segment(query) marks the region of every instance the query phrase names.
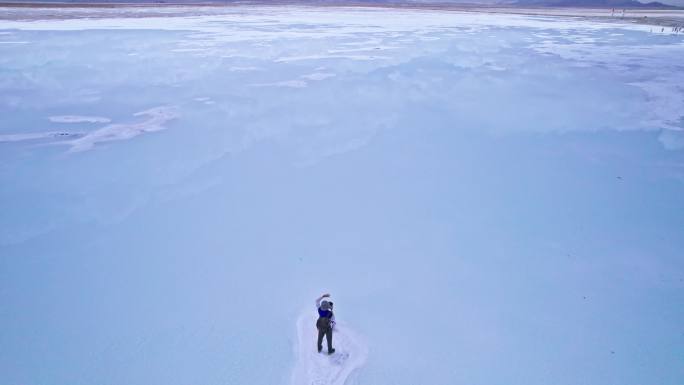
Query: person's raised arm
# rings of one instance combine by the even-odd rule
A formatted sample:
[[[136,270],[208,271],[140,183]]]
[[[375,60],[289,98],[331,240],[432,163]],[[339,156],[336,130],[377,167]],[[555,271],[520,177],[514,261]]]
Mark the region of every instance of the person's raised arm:
[[[318,308],[320,307],[320,303],[323,298],[331,297],[329,293],[325,293],[327,294],[324,294],[318,298],[316,300],[316,307]]]

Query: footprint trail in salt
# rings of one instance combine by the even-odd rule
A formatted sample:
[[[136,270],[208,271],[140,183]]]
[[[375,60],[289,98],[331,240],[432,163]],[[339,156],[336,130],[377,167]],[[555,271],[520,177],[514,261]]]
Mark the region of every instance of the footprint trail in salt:
[[[343,322],[338,322],[333,333],[333,347],[337,350],[333,355],[327,355],[325,341],[322,353],[318,353],[316,349],[317,330],[315,325],[316,321],[315,311],[312,315],[310,311],[301,315],[297,321],[297,345],[295,349],[297,360],[292,374],[291,385],[344,385],[353,373],[365,364],[368,353],[367,345],[361,336],[356,333]]]

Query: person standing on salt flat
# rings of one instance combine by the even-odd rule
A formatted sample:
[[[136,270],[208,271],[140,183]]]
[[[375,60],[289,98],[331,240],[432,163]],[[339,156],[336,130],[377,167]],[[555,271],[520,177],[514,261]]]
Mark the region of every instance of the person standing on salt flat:
[[[316,305],[319,317],[316,323],[316,326],[318,330],[317,349],[319,353],[322,351],[322,344],[323,338],[325,335],[327,343],[328,355],[332,354],[336,351],[332,346],[332,335],[335,322],[333,311],[333,303],[329,301],[321,301],[325,298],[329,298],[330,294],[327,293],[316,299]]]

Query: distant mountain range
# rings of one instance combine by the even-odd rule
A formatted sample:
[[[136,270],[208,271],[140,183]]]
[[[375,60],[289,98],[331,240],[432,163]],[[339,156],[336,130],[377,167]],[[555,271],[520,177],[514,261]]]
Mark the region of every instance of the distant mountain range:
[[[645,9],[684,9],[684,8],[655,1],[644,3],[634,0],[27,0],[0,0],[0,4],[5,3],[78,3],[82,4],[115,3],[137,3],[141,4],[162,3],[174,4],[209,3],[218,3],[233,4],[237,3],[250,4],[286,3],[293,4],[355,4],[420,5],[463,5],[484,6],[531,7],[570,7],[632,9],[636,8]],[[678,4],[684,4],[684,0],[666,0]]]
[[[424,5],[484,5],[527,6],[542,7],[547,6],[551,7],[618,8],[675,9],[682,8],[676,6],[662,3],[657,1],[653,1],[646,3],[634,0],[271,0],[273,2],[279,2],[331,4],[342,4],[346,3],[359,4]],[[214,2],[247,2],[268,3],[269,0],[214,0]],[[167,2],[181,1],[183,0],[167,0]]]
[[[645,3],[633,0],[518,0],[512,4],[523,6],[545,6],[568,7],[590,7],[613,8],[637,8],[660,9],[677,9],[678,7],[671,5],[661,3],[656,1]]]
[[[672,5],[666,4],[656,1],[645,3],[634,0],[349,0],[350,3],[407,4],[422,4],[427,5],[432,4],[495,5],[518,6],[522,7],[527,6],[542,7],[546,6],[553,7],[612,8],[618,8],[675,9],[682,8]],[[346,0],[309,0],[305,2],[330,3],[344,3]]]

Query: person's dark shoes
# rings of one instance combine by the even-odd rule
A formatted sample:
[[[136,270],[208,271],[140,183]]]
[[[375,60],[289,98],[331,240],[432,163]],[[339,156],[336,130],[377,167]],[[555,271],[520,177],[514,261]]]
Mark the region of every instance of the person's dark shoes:
[[[321,354],[322,348],[320,345],[317,349],[319,354],[320,352]]]
[[[328,355],[330,355],[334,353],[335,353],[335,349],[334,348],[328,351]]]

